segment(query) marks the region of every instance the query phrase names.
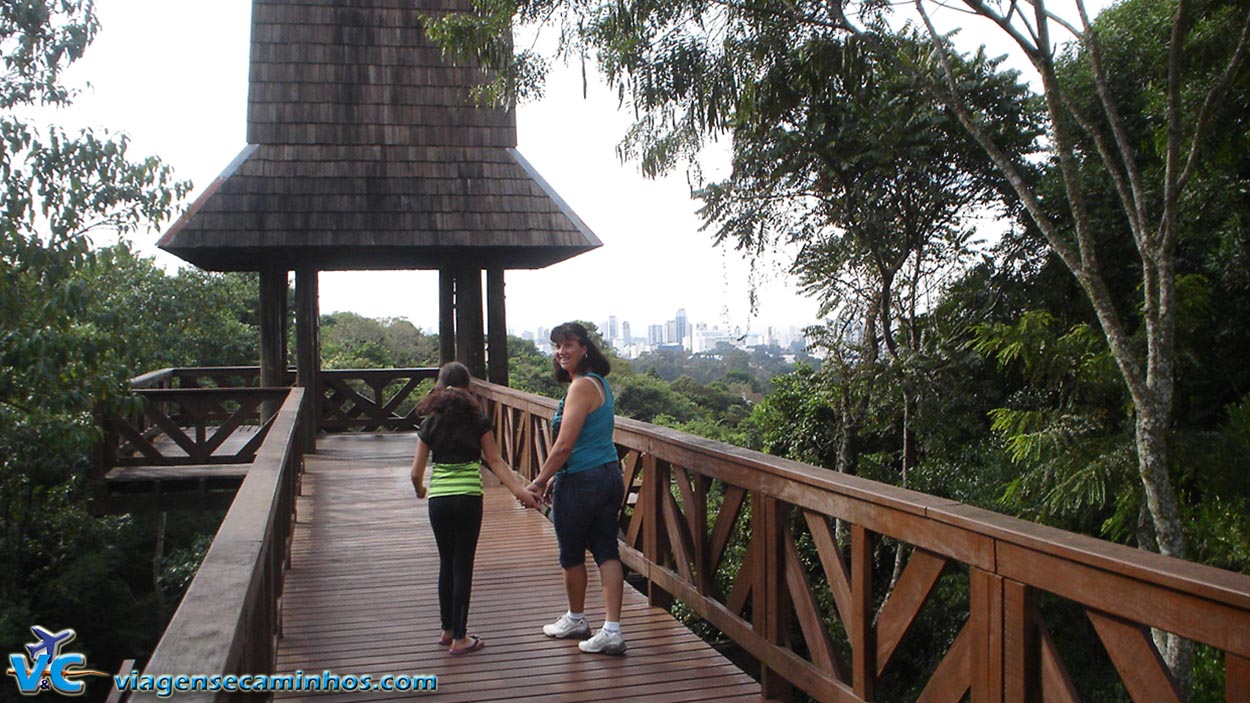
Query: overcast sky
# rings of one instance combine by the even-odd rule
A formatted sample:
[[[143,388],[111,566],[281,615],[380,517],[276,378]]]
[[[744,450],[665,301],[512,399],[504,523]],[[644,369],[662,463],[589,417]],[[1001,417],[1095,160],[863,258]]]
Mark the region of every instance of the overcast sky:
[[[749,269],[735,251],[713,248],[709,235],[700,231],[683,173],[658,182],[642,178],[633,164],[621,165],[613,151],[628,122],[606,86],[591,84],[589,99],[583,99],[579,72],[569,69],[554,77],[543,101],[522,106],[518,112],[519,150],[602,240],[602,248],[542,270],[507,272],[508,326],[518,332],[577,318],[602,323],[610,314],[630,323],[635,334],[672,318],[683,307],[691,321],[757,330],[769,325],[803,325],[815,322],[815,303],[796,294],[780,260],[759,270],[761,302],[757,317],[750,317],[748,303]],[[155,154],[174,167],[177,177],[194,181],[193,200],[244,147],[251,0],[95,0],[102,29],[84,58],[67,74],[67,83],[84,88],[71,111],[50,116],[57,124],[127,132],[135,157]],[[326,272],[321,281],[321,311],[349,310],[371,317],[405,317],[426,330],[437,328],[437,275],[432,272]],[[170,267],[179,261],[154,249],[160,231],[138,237],[140,247]]]

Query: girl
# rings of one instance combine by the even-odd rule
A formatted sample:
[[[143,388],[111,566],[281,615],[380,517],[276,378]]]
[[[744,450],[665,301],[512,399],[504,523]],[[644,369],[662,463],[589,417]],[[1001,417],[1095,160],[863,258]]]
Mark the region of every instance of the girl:
[[[480,467],[484,462],[525,506],[538,508],[538,501],[503,461],[491,430],[491,423],[469,391],[470,373],[462,363],[450,362],[440,369],[435,389],[417,405],[417,412],[426,417],[419,430],[411,477],[418,499],[428,499],[429,517],[439,551],[440,565],[438,580],[441,626],[440,645],[448,646],[452,656],[480,650],[486,644],[479,637],[466,634],[475,554],[483,515],[483,488]],[[432,456],[433,468],[428,492],[424,484],[425,468]]]

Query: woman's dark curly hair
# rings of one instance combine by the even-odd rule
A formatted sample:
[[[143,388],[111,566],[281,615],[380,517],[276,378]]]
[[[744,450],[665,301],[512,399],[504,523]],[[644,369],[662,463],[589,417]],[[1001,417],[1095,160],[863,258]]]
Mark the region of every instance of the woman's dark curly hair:
[[[583,374],[589,371],[602,376],[609,375],[611,368],[611,364],[591,339],[587,330],[582,324],[575,322],[566,322],[554,328],[550,334],[550,340],[554,345],[569,340],[576,340],[586,348],[586,353],[578,367],[578,373]],[[553,373],[557,382],[566,383],[572,380],[570,374],[561,367],[553,356]]]
[[[441,413],[456,416],[475,417],[481,414],[481,409],[476,399],[468,390],[471,376],[466,366],[459,362],[449,362],[441,367],[437,379],[435,388],[416,405],[416,413],[423,416]]]

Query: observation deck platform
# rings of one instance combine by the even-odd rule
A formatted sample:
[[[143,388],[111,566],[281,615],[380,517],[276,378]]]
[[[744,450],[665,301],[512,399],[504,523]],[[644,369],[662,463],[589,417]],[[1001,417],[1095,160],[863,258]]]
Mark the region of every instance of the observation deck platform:
[[[274,700],[326,703],[424,699],[443,701],[565,702],[618,700],[679,701],[760,701],[760,684],[664,610],[648,605],[646,596],[626,585],[622,620],[629,651],[618,657],[581,653],[575,641],[547,639],[540,629],[567,609],[553,528],[544,515],[522,508],[488,471],[484,522],[476,560],[469,630],[486,641],[484,650],[457,657],[438,644],[437,552],[424,501],[416,500],[409,477],[415,434],[357,434],[321,436],[316,454],[307,455],[282,604],[282,627],[275,672],[317,675],[327,670],[337,675],[434,675],[438,680],[437,692],[280,693]],[[592,564],[586,611],[593,628],[602,624],[603,611],[596,571]]]

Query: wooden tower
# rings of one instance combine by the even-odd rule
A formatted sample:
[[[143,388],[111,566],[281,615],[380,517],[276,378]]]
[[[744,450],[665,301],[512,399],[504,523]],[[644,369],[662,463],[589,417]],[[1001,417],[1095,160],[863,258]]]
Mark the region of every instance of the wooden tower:
[[[296,272],[298,383],[316,389],[319,369],[317,274],[323,270],[437,269],[440,273],[439,330],[442,360],[460,359],[478,376],[507,384],[504,270],[541,268],[600,246],[600,241],[518,153],[514,110],[476,108],[468,91],[484,77],[478,67],[450,65],[422,30],[422,16],[468,10],[464,0],[253,0],[247,146],[160,239],[159,247],[207,270],[261,272],[262,383],[279,386],[285,367],[286,288],[288,272]],[[482,321],[482,271],[486,271],[488,332]],[[408,291],[378,290],[376,295],[409,295]]]

